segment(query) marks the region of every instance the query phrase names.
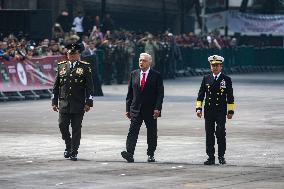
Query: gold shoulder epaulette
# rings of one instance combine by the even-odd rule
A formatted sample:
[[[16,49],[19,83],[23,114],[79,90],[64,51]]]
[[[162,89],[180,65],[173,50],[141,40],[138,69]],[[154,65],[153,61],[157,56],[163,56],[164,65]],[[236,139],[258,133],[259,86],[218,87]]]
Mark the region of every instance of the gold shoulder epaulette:
[[[58,62],[58,64],[62,64],[68,62],[66,61],[60,61],[62,62]]]
[[[86,64],[91,64],[89,63],[84,61],[80,61],[81,63]]]

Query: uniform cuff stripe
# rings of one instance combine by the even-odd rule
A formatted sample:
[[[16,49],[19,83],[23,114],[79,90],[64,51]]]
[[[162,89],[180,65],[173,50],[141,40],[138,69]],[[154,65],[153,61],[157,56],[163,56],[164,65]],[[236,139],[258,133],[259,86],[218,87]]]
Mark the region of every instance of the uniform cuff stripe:
[[[196,104],[196,108],[202,108],[202,101],[197,101]]]
[[[230,110],[233,111],[234,111],[234,104],[227,104],[227,108],[229,112]]]

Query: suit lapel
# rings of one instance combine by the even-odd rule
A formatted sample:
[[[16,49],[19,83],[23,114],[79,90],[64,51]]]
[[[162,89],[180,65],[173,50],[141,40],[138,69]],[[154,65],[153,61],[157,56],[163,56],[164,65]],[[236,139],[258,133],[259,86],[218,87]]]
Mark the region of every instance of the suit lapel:
[[[209,78],[209,82],[210,86],[213,86],[215,82],[214,83],[214,79],[213,74],[210,74]]]
[[[153,72],[152,74],[152,70],[150,69],[148,74],[147,77],[145,84],[144,90],[146,90],[149,86],[150,81],[151,83]]]
[[[134,82],[135,82],[137,87],[137,91],[141,92],[139,91],[141,91],[140,82],[140,70],[138,69],[135,73],[134,78]]]
[[[138,68],[136,75],[136,80],[138,84],[140,90],[141,85],[140,80],[141,80],[140,76],[141,78],[140,72],[141,72]]]
[[[224,78],[222,73],[221,73],[217,81],[219,85],[220,88],[221,82]]]
[[[221,81],[223,78],[223,74],[221,73],[217,81]]]

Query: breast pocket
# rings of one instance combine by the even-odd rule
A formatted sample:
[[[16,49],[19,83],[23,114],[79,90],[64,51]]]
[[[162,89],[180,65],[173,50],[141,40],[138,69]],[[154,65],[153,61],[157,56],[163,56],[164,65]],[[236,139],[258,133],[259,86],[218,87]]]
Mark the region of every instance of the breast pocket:
[[[59,82],[60,87],[61,86],[65,85],[67,80],[66,77],[60,77]]]
[[[78,86],[84,85],[85,83],[85,77],[80,75],[76,75],[73,79],[74,84]]]
[[[63,85],[61,87],[60,85],[59,92],[59,97],[60,99],[64,99],[66,95],[66,87],[67,86]]]

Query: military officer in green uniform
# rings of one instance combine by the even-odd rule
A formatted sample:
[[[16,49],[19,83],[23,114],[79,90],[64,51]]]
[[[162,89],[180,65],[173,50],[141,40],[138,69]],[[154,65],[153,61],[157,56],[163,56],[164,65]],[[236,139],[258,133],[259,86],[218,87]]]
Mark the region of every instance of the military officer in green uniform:
[[[58,63],[58,70],[53,89],[52,102],[52,107],[54,111],[59,112],[59,127],[62,135],[62,139],[65,141],[66,147],[64,153],[64,157],[76,161],[81,137],[81,130],[83,117],[85,112],[88,112],[93,105],[93,86],[92,73],[91,68],[89,63],[80,60],[80,54],[82,50],[81,46],[77,44],[72,44],[67,47],[67,61],[63,61]],[[72,130],[72,134],[70,134],[69,129],[70,123]]]
[[[216,55],[212,56],[208,57],[212,73],[203,77],[203,79],[199,91],[196,104],[196,113],[199,118],[203,117],[202,116],[202,107],[204,98],[205,96],[204,115],[205,120],[206,142],[206,152],[209,158],[203,163],[206,165],[211,165],[215,164],[215,135],[217,139],[218,149],[218,158],[220,164],[227,164],[224,157],[226,149],[226,127],[225,129],[226,117],[232,119],[234,112],[234,100],[232,84],[231,78],[227,76],[221,72],[224,59],[223,57]]]

